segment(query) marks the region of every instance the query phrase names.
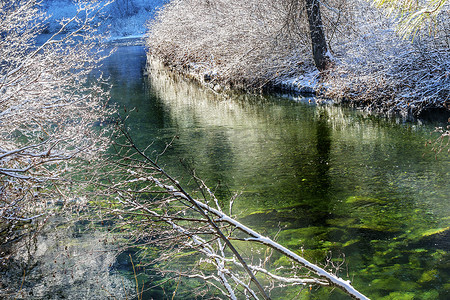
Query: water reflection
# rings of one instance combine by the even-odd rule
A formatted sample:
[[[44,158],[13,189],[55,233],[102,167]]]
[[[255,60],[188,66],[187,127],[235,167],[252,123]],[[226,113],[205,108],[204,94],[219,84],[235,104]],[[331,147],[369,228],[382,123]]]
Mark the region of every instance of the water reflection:
[[[401,294],[422,299],[447,299],[449,295],[449,271],[448,238],[450,225],[448,201],[450,194],[449,180],[450,170],[448,156],[436,157],[424,146],[433,128],[416,124],[385,120],[332,106],[314,106],[305,101],[291,101],[285,98],[242,95],[223,97],[154,67],[148,80],[140,78],[136,84],[119,85],[113,92],[113,97],[124,110],[136,109],[129,113],[128,125],[141,148],[151,144],[155,156],[164,151],[168,142],[177,137],[160,159],[167,171],[189,186],[189,174],[179,165],[182,158],[210,187],[216,187],[218,197],[225,205],[232,192],[243,192],[234,205],[236,216],[254,228],[272,236],[282,227],[278,240],[315,262],[323,263],[329,252],[336,257],[343,252],[349,265],[347,273],[354,280],[355,286],[374,299],[394,299]],[[123,68],[114,63],[110,68]]]

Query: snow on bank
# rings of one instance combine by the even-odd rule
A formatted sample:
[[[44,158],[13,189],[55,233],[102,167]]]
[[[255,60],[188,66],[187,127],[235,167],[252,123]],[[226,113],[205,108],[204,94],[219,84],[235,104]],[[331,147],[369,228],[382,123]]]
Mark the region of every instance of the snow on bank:
[[[100,25],[97,29],[103,34],[109,36],[109,40],[117,40],[125,37],[132,38],[142,38],[146,31],[146,24],[154,15],[158,8],[165,4],[169,0],[117,0],[112,3],[104,7],[99,17]],[[76,1],[66,0],[44,0],[42,4],[42,9],[49,17],[47,24],[46,33],[55,33],[60,27],[60,21],[71,18],[77,14],[77,9],[79,5]],[[105,4],[109,1],[99,0],[99,4]],[[68,30],[74,29],[69,27]],[[77,2],[82,3],[82,1]]]
[[[406,40],[397,34],[398,19],[387,17],[384,10],[376,9],[364,0],[355,0],[355,6],[348,4],[342,11],[342,18],[325,26],[334,32],[328,42],[333,65],[319,77],[313,68],[308,25],[302,21],[290,23],[285,21],[291,18],[289,9],[269,0],[219,1],[221,7],[211,6],[201,0],[171,2],[159,13],[148,34],[149,55],[157,58],[170,68],[203,83],[217,92],[225,91],[229,88],[259,93],[264,90],[277,90],[304,93],[317,93],[336,102],[377,113],[420,117],[424,112],[432,110],[449,110],[450,106],[450,54],[448,33],[448,9],[444,9],[435,26],[436,31],[432,36],[425,31],[413,40]],[[336,16],[324,9],[324,21],[329,17],[331,21]]]
[[[285,78],[276,82],[275,85],[283,90],[290,91],[297,93],[316,93],[321,89],[321,84],[319,81],[320,72],[317,70],[312,70],[312,71],[305,73],[295,77]]]

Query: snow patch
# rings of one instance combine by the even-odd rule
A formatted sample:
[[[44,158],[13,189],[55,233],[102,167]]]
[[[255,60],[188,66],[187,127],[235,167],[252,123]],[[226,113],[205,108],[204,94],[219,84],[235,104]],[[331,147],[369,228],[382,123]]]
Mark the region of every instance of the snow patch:
[[[169,1],[167,0],[118,0],[105,7],[99,17],[101,24],[98,29],[102,34],[110,36],[110,39],[116,39],[126,37],[134,37],[138,36],[142,38],[146,31],[146,25],[149,19],[152,19],[157,9]],[[76,15],[78,6],[77,2],[83,1],[59,0],[44,0],[42,4],[42,9],[50,17],[47,21],[47,33],[55,33],[60,27],[60,21],[64,19],[69,19]],[[97,1],[103,5],[108,1]],[[69,27],[68,30],[75,29]]]
[[[287,78],[281,80],[278,84],[283,90],[291,91],[298,93],[308,93],[315,94],[321,88],[321,84],[319,80],[320,76],[320,72],[316,70],[299,75],[295,77]]]

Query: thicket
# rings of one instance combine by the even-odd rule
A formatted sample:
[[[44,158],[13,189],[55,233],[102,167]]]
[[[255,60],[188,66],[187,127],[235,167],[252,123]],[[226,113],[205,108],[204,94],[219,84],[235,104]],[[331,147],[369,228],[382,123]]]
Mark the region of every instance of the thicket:
[[[80,4],[77,15],[63,22],[59,30],[42,44],[37,44],[37,38],[44,28],[45,16],[39,12],[39,8],[33,0],[0,2],[0,201],[0,269],[7,264],[11,254],[11,247],[25,237],[35,235],[55,210],[56,205],[63,204],[74,198],[72,194],[75,189],[72,183],[70,173],[79,168],[79,163],[90,163],[106,148],[107,140],[102,137],[102,129],[98,126],[93,126],[110,110],[104,106],[107,94],[104,90],[102,78],[89,81],[89,75],[105,54],[98,43],[101,39],[92,24],[102,7],[91,3]],[[74,24],[75,29],[69,33],[63,33],[66,27]]]
[[[356,8],[353,14],[362,16],[354,19],[351,24],[354,31],[350,38],[335,46],[335,67],[323,77],[327,85],[324,95],[332,98],[350,102],[369,109],[389,113],[397,113],[418,116],[423,112],[431,108],[449,109],[450,81],[450,27],[449,23],[450,17],[448,5],[444,8],[435,21],[435,26],[430,33],[426,28],[417,32],[415,36],[400,36],[398,30],[398,20],[385,16],[385,12],[378,10],[362,2]]]
[[[188,1],[172,1],[161,10],[151,24],[147,43],[150,55],[158,58],[165,64],[173,68],[198,75],[205,81],[238,88],[249,89],[261,89],[278,77],[283,75],[287,76],[296,74],[312,67],[312,61],[307,53],[309,49],[307,22],[289,22],[290,6],[282,1],[227,1],[223,0],[211,1],[190,0]]]
[[[150,59],[158,59],[167,66],[190,76],[217,89],[228,87],[253,91],[290,86],[285,83],[315,70],[311,55],[311,44],[305,9],[302,1],[285,0],[281,1],[232,1],[218,0],[214,1],[189,0],[169,2],[157,15],[156,19],[150,23],[147,41]],[[450,85],[450,66],[449,5],[445,4],[437,18],[432,33],[424,30],[417,33],[413,41],[404,38],[397,33],[398,18],[388,15],[365,1],[334,0],[321,3],[321,11],[329,50],[333,58],[333,65],[328,71],[316,76],[315,89],[323,96],[384,112],[410,113],[416,115],[428,108],[444,108],[448,104]]]

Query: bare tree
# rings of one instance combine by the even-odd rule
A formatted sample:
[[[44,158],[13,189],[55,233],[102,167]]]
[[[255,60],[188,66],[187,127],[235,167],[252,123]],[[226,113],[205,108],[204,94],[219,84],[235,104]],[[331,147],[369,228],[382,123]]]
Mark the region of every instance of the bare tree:
[[[137,246],[143,249],[159,249],[158,255],[146,258],[161,267],[160,272],[175,280],[180,276],[199,279],[213,288],[212,294],[231,299],[251,298],[256,299],[270,299],[272,290],[299,286],[299,293],[304,287],[315,286],[326,286],[338,288],[356,299],[369,299],[352,287],[351,283],[306,260],[296,253],[267,237],[263,236],[231,217],[233,198],[230,204],[230,215],[223,212],[218,200],[204,182],[193,174],[193,178],[198,187],[198,191],[193,193],[203,199],[196,198],[143,151],[136,146],[127,131],[121,128],[121,133],[115,146],[115,156],[109,158],[109,163],[100,167],[93,167],[97,172],[88,184],[97,186],[92,197],[101,199],[99,208],[116,223],[116,228],[124,238],[123,228],[127,233],[129,246]],[[272,265],[275,257],[283,256],[290,261],[290,265],[277,268]],[[187,260],[188,256],[194,261],[181,270],[170,262],[176,260]],[[209,290],[204,286],[198,293],[204,293]]]
[[[286,0],[286,6],[288,7],[287,22],[289,32],[297,25],[295,24],[303,21],[302,15],[306,12],[306,18],[308,22],[311,47],[312,51],[312,55],[316,68],[320,71],[324,71],[330,66],[331,58],[328,50],[327,41],[325,35],[325,27],[322,20],[321,9],[321,2],[316,0],[306,0],[302,1],[296,0]]]
[[[305,0],[309,26],[310,30],[312,50],[314,60],[315,64],[319,71],[323,71],[326,70],[330,63],[330,59],[327,48],[327,42],[326,42],[322,19],[320,11],[320,2],[317,0]]]
[[[48,206],[57,201],[65,201],[72,187],[68,175],[76,166],[73,162],[82,160],[86,162],[94,159],[105,147],[106,140],[102,136],[101,129],[94,126],[108,110],[105,106],[105,98],[106,94],[101,77],[97,80],[88,80],[88,76],[106,53],[99,47],[100,35],[96,33],[94,20],[101,11],[103,6],[90,2],[79,2],[78,13],[70,19],[61,21],[61,26],[59,30],[41,43],[37,41],[43,29],[45,17],[40,11],[36,1],[28,0],[0,2],[0,178],[0,247],[14,238],[13,227],[20,223],[30,222],[51,211]],[[66,33],[66,28],[75,24],[75,30]],[[0,253],[2,260],[5,254]]]

